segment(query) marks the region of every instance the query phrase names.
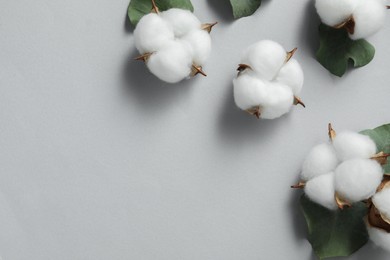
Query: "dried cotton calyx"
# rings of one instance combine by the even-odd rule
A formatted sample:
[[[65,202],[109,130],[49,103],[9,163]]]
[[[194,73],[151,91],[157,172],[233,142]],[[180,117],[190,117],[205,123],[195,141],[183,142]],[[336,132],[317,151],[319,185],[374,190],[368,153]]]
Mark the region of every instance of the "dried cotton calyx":
[[[153,6],[152,12],[142,17],[134,30],[135,46],[141,55],[135,59],[143,61],[151,72],[160,79],[169,83],[176,83],[186,78],[200,74],[206,76],[202,69],[202,67],[210,55],[211,49],[211,39],[210,34],[212,27],[217,23],[211,24],[202,24],[194,14],[187,10],[173,8],[161,13],[158,8],[152,0]]]
[[[334,28],[345,28],[348,32],[351,39],[356,40],[369,37],[379,31],[384,26],[386,11],[388,8],[383,0],[316,0],[315,6],[320,17],[323,23]]]
[[[306,196],[313,201],[327,208],[332,210],[349,206],[356,202],[363,201],[369,199],[375,194],[383,179],[383,170],[380,164],[385,164],[389,155],[382,152],[376,154],[376,145],[369,137],[358,133],[348,131],[337,134],[329,124],[329,132],[330,142],[325,143],[315,146],[309,153],[303,164],[301,174],[301,182],[291,187],[296,188],[304,188]],[[390,202],[388,210],[390,216]]]
[[[241,109],[259,118],[268,119],[272,119],[277,118],[289,112],[292,106],[298,104],[304,105],[298,97],[303,85],[304,79],[303,71],[298,61],[292,58],[296,49],[288,52],[279,44],[273,41],[268,40],[264,40],[254,44],[245,50],[242,56],[241,63],[238,69],[239,73],[233,81],[234,89],[234,97],[236,105]]]

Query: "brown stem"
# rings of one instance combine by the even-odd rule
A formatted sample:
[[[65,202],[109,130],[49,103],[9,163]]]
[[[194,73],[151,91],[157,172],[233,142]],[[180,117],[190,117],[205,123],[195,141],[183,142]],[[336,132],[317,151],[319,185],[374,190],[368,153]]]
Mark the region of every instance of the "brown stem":
[[[388,9],[390,9],[390,6],[389,5],[385,7]]]
[[[243,64],[239,64],[237,69],[238,73],[238,75],[247,69],[253,70],[252,69],[249,65]]]
[[[207,31],[208,33],[212,33],[211,32],[214,26],[218,24],[218,22],[213,22],[215,23],[208,23],[202,24],[201,29]]]
[[[139,61],[147,62],[147,61],[150,57],[152,54],[153,53],[146,53],[144,54],[139,56],[133,59]]]
[[[387,160],[389,156],[390,158],[390,154],[382,152],[379,153],[370,158],[371,159],[376,161],[380,164],[382,165],[382,166],[387,164]]]
[[[159,9],[155,2],[155,0],[151,0],[152,4],[152,12],[153,12],[158,14],[159,13]]]
[[[297,50],[297,48],[295,48],[289,52],[287,52],[287,54],[285,63],[287,63],[294,55]]]
[[[255,106],[257,107],[254,107],[250,109],[246,110],[249,114],[253,115],[258,119],[260,119],[261,115],[261,110],[260,106]]]
[[[294,105],[298,105],[298,104],[304,107],[305,109],[306,106],[305,105],[299,97],[295,96],[294,97]]]
[[[343,209],[347,207],[351,207],[352,205],[348,202],[343,199],[336,193],[335,194],[335,200],[338,207],[338,208],[342,210]]]
[[[336,136],[336,131],[332,128],[332,124],[330,122],[328,125],[328,134],[331,141],[333,141]]]
[[[191,76],[195,76],[199,74],[200,74],[206,77],[208,75],[203,71],[201,66],[192,65],[192,71]]]
[[[355,28],[355,21],[353,17],[354,16],[350,16],[347,20],[339,24],[334,26],[335,29],[340,29],[345,28],[349,34],[354,34]]]
[[[302,182],[300,182],[296,184],[291,186],[292,189],[304,189],[304,188],[306,184],[307,183],[300,181]]]

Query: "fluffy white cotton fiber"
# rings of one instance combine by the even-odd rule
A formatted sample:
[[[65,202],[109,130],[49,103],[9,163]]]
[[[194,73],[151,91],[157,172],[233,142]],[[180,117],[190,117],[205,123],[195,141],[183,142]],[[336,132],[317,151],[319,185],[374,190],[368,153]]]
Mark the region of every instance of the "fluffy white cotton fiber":
[[[191,73],[192,61],[191,52],[188,51],[188,45],[180,41],[173,41],[166,45],[157,52],[151,55],[146,64],[150,71],[160,79],[169,83],[176,83],[180,81],[186,77]]]
[[[374,242],[374,244],[381,248],[386,249],[384,250],[390,251],[390,234],[383,230],[372,227],[368,227],[367,229],[369,234],[370,239]]]
[[[243,110],[247,110],[256,107],[260,107],[260,116],[264,119],[275,119],[289,112],[294,102],[294,96],[301,91],[304,79],[302,70],[298,62],[294,59],[287,60],[287,51],[278,43],[268,40],[263,40],[248,47],[243,53],[241,63],[249,67],[239,73],[236,79],[233,80],[234,90],[234,96],[237,106]],[[262,84],[254,84],[256,78]]]
[[[350,38],[354,40],[365,38],[370,36],[378,31],[384,26],[386,11],[386,3],[382,0],[316,0],[315,7],[323,23],[332,27],[338,26],[352,18],[354,19],[354,33],[350,34]]]
[[[375,194],[372,200],[375,206],[386,218],[390,219],[390,188],[384,188],[379,192]]]
[[[374,34],[380,30],[384,26],[386,14],[386,7],[382,1],[374,0],[366,0],[354,11],[353,15],[355,22],[355,30],[353,34],[350,34],[350,38],[354,40],[360,39],[362,38],[366,38]]]
[[[364,200],[369,198],[375,194],[377,188],[380,184],[383,176],[382,168],[380,164],[374,160],[366,159],[352,159],[342,163],[336,168],[335,173],[335,188],[340,197],[352,203]]]
[[[209,57],[211,50],[211,39],[208,31],[203,30],[200,22],[190,11],[174,8],[163,12],[153,13],[143,16],[137,25],[134,32],[135,46],[141,54],[148,54],[146,60],[147,66],[152,73],[160,79],[169,83],[176,83],[190,76],[193,65],[197,67],[203,65]]]
[[[332,145],[328,143],[324,143],[316,146],[312,148],[305,160],[302,167],[301,178],[302,180],[306,181],[310,180],[315,177],[325,174],[329,172],[334,171],[338,164],[338,159],[335,151]]]
[[[169,42],[174,40],[174,34],[171,27],[157,14],[151,13],[142,18],[137,25],[134,31],[135,45],[137,49],[141,54],[153,52],[158,51],[161,47],[165,45]]]
[[[314,178],[307,182],[305,186],[305,194],[313,201],[331,210],[337,209],[337,205],[335,201],[335,195],[334,178],[334,174],[335,173],[331,172]]]
[[[359,158],[366,159],[371,158],[376,152],[376,146],[374,142],[368,136],[353,132],[346,131],[341,133],[337,135],[333,142],[338,158],[343,161],[355,158]]]

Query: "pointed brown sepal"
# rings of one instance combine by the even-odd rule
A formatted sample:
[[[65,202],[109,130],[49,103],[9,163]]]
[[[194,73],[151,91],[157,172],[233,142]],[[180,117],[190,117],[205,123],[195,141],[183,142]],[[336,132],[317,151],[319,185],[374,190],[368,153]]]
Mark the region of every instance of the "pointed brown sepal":
[[[202,24],[201,29],[207,31],[208,33],[212,33],[211,32],[214,26],[218,24],[218,22],[213,22],[215,23],[208,23]]]
[[[200,74],[206,77],[208,75],[203,71],[201,66],[192,65],[192,67],[191,76],[193,77],[199,74]]]
[[[390,9],[390,6],[389,5],[385,7],[388,9]]]
[[[139,61],[147,62],[150,57],[152,54],[153,53],[146,53],[144,54],[139,56],[133,59]]]
[[[304,107],[305,109],[306,106],[305,105],[299,97],[295,96],[294,97],[294,105],[300,105]]]
[[[380,164],[382,165],[382,166],[387,164],[388,157],[390,157],[390,154],[382,152],[379,152],[379,153],[370,158],[371,159],[376,161]]]
[[[351,16],[345,21],[333,27],[336,29],[340,29],[344,28],[349,34],[354,34],[355,28],[355,21],[353,17],[354,16]]]
[[[152,4],[152,8],[151,12],[153,13],[157,13],[158,14],[159,13],[159,9],[155,2],[155,0],[151,0]]]
[[[239,64],[237,69],[238,73],[239,76],[242,72],[243,72],[248,69],[252,70],[252,69],[249,65],[243,64]]]
[[[287,54],[285,63],[286,63],[293,57],[297,50],[297,48],[295,48],[289,52],[287,52]]]
[[[330,122],[328,125],[328,135],[331,141],[333,141],[335,139],[336,135],[336,131],[332,128],[332,124]]]
[[[296,184],[291,186],[292,189],[304,189],[304,188],[306,184],[305,182],[300,181],[300,182]]]
[[[336,193],[335,194],[335,201],[339,209],[341,209],[341,210],[347,207],[351,207],[352,205],[348,202],[343,199]]]
[[[261,115],[261,113],[260,106],[256,106],[256,107],[251,108],[245,111],[247,112],[252,115],[253,115],[258,119],[260,119]]]

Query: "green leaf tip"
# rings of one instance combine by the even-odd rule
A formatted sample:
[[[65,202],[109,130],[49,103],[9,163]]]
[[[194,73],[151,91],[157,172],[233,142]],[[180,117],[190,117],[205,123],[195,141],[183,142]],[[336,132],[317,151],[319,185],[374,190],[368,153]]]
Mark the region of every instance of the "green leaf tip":
[[[128,17],[132,25],[136,26],[137,24],[143,16],[150,13],[153,7],[152,4],[152,0],[131,0],[131,1],[128,7]],[[182,9],[189,10],[193,13],[194,9],[190,0],[155,0],[157,6],[159,10],[164,11],[173,8],[178,8]]]
[[[249,16],[251,15],[260,7],[262,0],[230,0],[231,5],[233,10],[233,17],[236,19],[243,17]]]
[[[331,211],[311,201],[303,194],[300,200],[301,207],[305,217],[309,232],[308,239],[315,253],[320,259],[324,259],[332,257],[345,256],[349,256],[358,250],[368,242],[368,233],[364,222],[364,218],[367,213],[367,208],[365,204],[361,202],[355,204],[349,209]]]
[[[353,67],[361,67],[366,65],[371,62],[375,54],[375,48],[367,41],[363,39],[357,40],[356,41],[349,38],[348,32],[344,29],[337,29],[321,24],[319,28],[320,42],[320,46],[316,54],[317,59],[321,65],[333,74],[340,77],[344,75],[348,67],[349,62],[352,62]]]

